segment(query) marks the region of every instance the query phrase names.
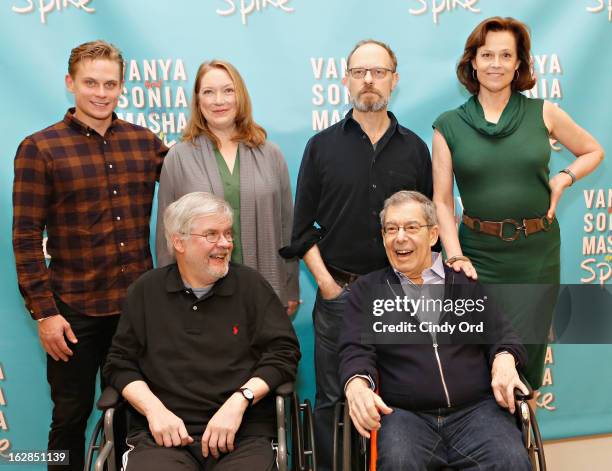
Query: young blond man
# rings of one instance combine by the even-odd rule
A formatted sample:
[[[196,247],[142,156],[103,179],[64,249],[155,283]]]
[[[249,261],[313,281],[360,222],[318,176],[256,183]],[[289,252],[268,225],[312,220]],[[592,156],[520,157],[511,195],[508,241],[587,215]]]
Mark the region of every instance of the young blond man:
[[[74,95],[75,106],[69,109],[62,120],[25,138],[16,152],[13,194],[13,244],[20,291],[32,318],[37,321],[40,342],[47,355],[47,376],[54,405],[48,445],[49,450],[70,450],[70,464],[56,469],[83,469],[85,428],[93,405],[96,377],[102,365],[115,330],[122,301],[129,285],[152,266],[149,244],[149,222],[154,189],[167,148],[151,131],[118,119],[114,111],[123,88],[124,63],[120,50],[105,41],[93,41],[75,47],[71,52],[66,80],[66,88]],[[51,257],[49,265],[45,261],[42,243],[44,229],[48,236],[47,250]]]

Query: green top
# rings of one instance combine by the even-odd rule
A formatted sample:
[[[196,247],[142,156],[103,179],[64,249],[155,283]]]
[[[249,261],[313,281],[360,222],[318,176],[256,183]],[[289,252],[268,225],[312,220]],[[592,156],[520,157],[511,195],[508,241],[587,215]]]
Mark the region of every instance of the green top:
[[[232,252],[231,261],[235,263],[243,263],[241,237],[240,212],[240,162],[238,149],[236,152],[236,157],[233,172],[230,171],[223,157],[216,147],[214,151],[224,192],[224,198],[230,205],[234,213],[232,229],[234,233],[233,251]]]
[[[533,218],[545,215],[549,205],[550,191],[548,184],[550,149],[547,129],[542,118],[543,100],[530,99],[514,91],[497,124],[487,122],[482,108],[476,96],[472,96],[463,106],[442,114],[432,125],[444,136],[452,155],[452,164],[465,213],[472,217],[478,217],[484,220],[502,220],[508,218]]]
[[[443,135],[451,152],[453,169],[465,214],[485,220],[500,221],[511,218],[521,222],[523,218],[543,217],[546,213],[550,202],[550,189],[548,184],[550,149],[548,132],[543,119],[543,99],[530,99],[519,93],[513,92],[497,123],[487,122],[481,105],[476,96],[472,96],[467,102],[458,108],[444,113],[434,122],[433,127]],[[517,240],[511,243],[489,235],[474,232],[461,224],[459,230],[459,238],[464,254],[471,258],[481,281],[485,283],[534,283],[559,282],[559,227],[555,219],[550,231],[537,233],[526,238],[522,232]]]

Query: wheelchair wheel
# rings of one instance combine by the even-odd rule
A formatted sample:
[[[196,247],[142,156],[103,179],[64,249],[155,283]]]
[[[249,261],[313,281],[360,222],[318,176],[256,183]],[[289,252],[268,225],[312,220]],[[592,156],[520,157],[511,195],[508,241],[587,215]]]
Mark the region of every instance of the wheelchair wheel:
[[[300,409],[302,413],[304,431],[303,434],[304,445],[302,450],[303,454],[305,467],[304,469],[310,471],[316,471],[317,467],[314,437],[315,437],[314,430],[314,423],[311,403],[307,398],[304,403],[300,404]]]
[[[532,467],[534,471],[546,471],[546,465],[543,446],[539,427],[533,410],[527,401],[518,401],[519,413],[519,420],[524,444],[526,448]]]
[[[98,421],[95,426],[90,440],[85,459],[84,471],[90,471],[92,467],[94,453],[98,452],[103,447],[104,443],[103,431],[104,419],[103,415]]]

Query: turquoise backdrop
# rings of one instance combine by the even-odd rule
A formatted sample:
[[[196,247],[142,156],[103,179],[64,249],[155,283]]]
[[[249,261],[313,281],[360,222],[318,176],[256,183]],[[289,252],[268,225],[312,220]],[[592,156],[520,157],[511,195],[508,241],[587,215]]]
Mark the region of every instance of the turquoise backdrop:
[[[147,126],[171,143],[175,141],[186,118],[194,73],[201,61],[217,57],[233,62],[241,72],[251,93],[255,116],[285,153],[294,189],[304,144],[313,133],[340,119],[349,107],[346,93],[340,82],[346,54],[358,40],[371,37],[387,42],[398,53],[400,81],[389,106],[401,122],[431,143],[431,123],[440,112],[458,106],[468,97],[455,78],[454,67],[469,31],[484,18],[497,15],[515,17],[529,24],[533,38],[534,68],[539,82],[529,95],[546,98],[558,104],[599,140],[608,152],[612,149],[612,81],[612,0],[533,1],[529,0],[383,0],[377,1],[281,0],[3,0],[0,9],[0,93],[3,145],[0,186],[0,403],[0,451],[45,449],[51,406],[45,375],[45,359],[37,338],[35,323],[29,318],[18,291],[11,242],[13,157],[22,138],[61,119],[73,99],[63,86],[70,48],[98,37],[120,46],[127,61],[125,90],[117,111],[125,118]],[[608,345],[558,345],[550,351],[548,383],[539,399],[539,416],[543,434],[547,439],[612,432],[612,347]],[[594,283],[609,291],[612,253],[612,163],[608,157],[594,174],[575,184],[564,196],[558,212],[562,231],[562,282],[567,283]],[[301,280],[303,304],[294,322],[303,348],[299,382],[301,396],[314,397],[311,311],[315,290],[313,280],[302,265]],[[565,167],[574,157],[559,146],[552,156],[551,174]]]

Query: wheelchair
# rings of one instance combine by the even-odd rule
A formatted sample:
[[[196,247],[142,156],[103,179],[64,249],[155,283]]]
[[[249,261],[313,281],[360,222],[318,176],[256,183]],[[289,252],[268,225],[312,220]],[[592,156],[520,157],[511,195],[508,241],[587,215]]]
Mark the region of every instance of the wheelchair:
[[[276,453],[278,471],[317,471],[312,408],[308,399],[300,403],[292,383],[287,383],[278,387],[275,392],[277,439],[272,443]],[[127,412],[128,404],[114,388],[106,387],[97,403],[97,408],[103,412],[93,431],[87,451],[85,461],[84,471],[122,471],[122,456],[127,448],[125,441],[127,433]]]
[[[349,409],[344,402],[338,402],[335,407],[334,414],[333,457],[332,471],[339,471],[376,471],[376,432],[371,433],[372,438],[369,440],[359,435],[353,426],[349,413]],[[546,471],[546,465],[542,440],[535,414],[527,401],[533,398],[533,390],[528,386],[530,392],[526,395],[519,390],[515,388],[515,401],[516,405],[515,414],[517,425],[521,430],[524,444],[527,450],[533,471]]]

